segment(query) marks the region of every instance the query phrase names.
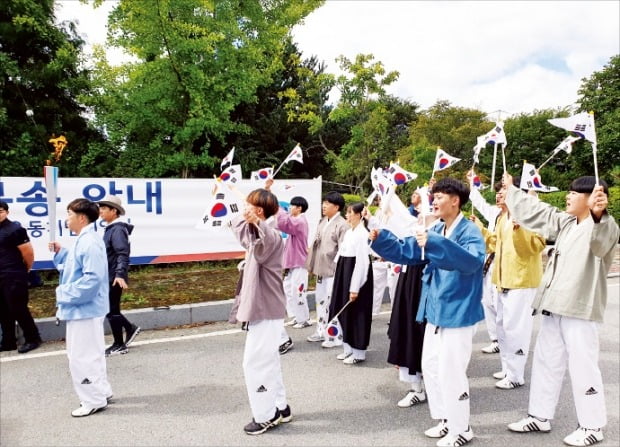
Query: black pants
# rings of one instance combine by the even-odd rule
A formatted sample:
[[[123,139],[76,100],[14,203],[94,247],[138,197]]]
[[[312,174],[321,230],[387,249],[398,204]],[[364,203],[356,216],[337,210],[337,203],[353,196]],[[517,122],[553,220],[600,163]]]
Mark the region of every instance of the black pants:
[[[115,344],[124,344],[123,333],[123,327],[126,333],[130,333],[132,329],[132,324],[121,314],[120,307],[121,296],[123,290],[118,284],[113,286],[110,282],[109,295],[110,312],[106,316],[110,325]]]
[[[0,276],[0,320],[2,331],[2,346],[10,348],[16,345],[15,322],[17,321],[23,332],[26,343],[40,342],[40,335],[33,318],[28,307],[28,283],[26,274],[22,275],[16,274],[10,277],[4,276]]]

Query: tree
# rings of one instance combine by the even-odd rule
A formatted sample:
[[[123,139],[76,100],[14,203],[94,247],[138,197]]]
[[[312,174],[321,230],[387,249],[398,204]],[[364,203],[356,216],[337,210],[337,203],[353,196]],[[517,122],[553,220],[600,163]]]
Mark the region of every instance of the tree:
[[[207,171],[215,165],[216,159],[210,149],[214,141],[224,142],[227,135],[235,131],[248,130],[243,124],[233,122],[230,117],[238,104],[256,102],[257,87],[269,85],[274,74],[282,68],[282,51],[291,28],[313,10],[322,4],[322,0],[253,0],[243,1],[225,0],[210,2],[195,0],[121,0],[109,17],[109,45],[121,47],[136,59],[120,67],[111,67],[100,53],[94,80],[102,95],[93,101],[99,123],[105,127],[113,145],[122,149],[117,173],[122,175],[161,176],[188,176]]]
[[[608,181],[620,182],[620,55],[614,55],[601,71],[595,72],[588,78],[583,78],[578,94],[579,111],[594,112],[598,146],[598,162],[599,174]],[[584,150],[575,155],[575,174],[584,175],[594,175],[592,152]],[[590,145],[585,143],[589,150]]]
[[[466,171],[471,168],[473,161],[473,147],[476,142],[476,137],[485,133],[492,128],[493,124],[487,121],[485,113],[479,110],[452,106],[449,101],[441,100],[419,114],[417,121],[413,123],[409,131],[409,144],[399,152],[400,162],[418,174],[418,178],[410,187],[423,184],[431,178],[437,148],[440,147],[451,155],[463,160],[447,170],[434,174],[438,178],[448,175],[464,178]],[[482,151],[480,158],[480,166],[489,166],[489,175],[492,156],[492,152],[487,149]]]
[[[84,115],[85,111],[78,98],[89,93],[88,72],[81,66],[80,51],[84,42],[77,36],[73,23],[64,23],[57,27],[54,23],[53,0],[4,0],[0,5],[0,145],[3,149],[0,175],[21,176],[40,176],[43,166],[53,150],[48,141],[52,136],[65,135],[69,143],[61,161],[62,175],[70,176],[90,174],[88,167],[82,164],[82,157],[87,154],[89,144],[104,141],[99,132],[90,127]],[[108,153],[97,154],[90,153],[91,159],[99,164],[111,159]]]

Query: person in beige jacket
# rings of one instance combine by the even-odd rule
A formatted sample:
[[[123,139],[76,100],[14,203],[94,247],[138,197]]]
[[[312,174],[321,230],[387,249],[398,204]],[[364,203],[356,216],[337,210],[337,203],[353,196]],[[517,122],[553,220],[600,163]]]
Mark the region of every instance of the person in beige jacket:
[[[522,226],[539,233],[547,239],[555,240],[555,245],[533,304],[534,312],[542,314],[542,320],[534,351],[528,417],[508,425],[509,430],[519,432],[549,432],[559,397],[565,372],[568,367],[579,427],[563,439],[566,444],[576,446],[592,445],[603,440],[602,428],[607,422],[603,383],[598,363],[599,357],[598,326],[602,322],[607,300],[606,274],[611,266],[620,231],[613,217],[607,213],[608,199],[607,184],[601,180],[597,186],[595,177],[580,177],[571,183],[566,199],[566,213],[521,192],[514,185],[507,188],[506,205]],[[504,174],[504,184],[512,184],[511,175]]]
[[[336,264],[334,261],[345,233],[350,228],[345,219],[341,216],[341,212],[345,205],[344,197],[339,192],[330,192],[325,197],[322,203],[322,210],[323,216],[319,223],[314,239],[309,251],[306,263],[306,269],[316,276],[315,298],[317,323],[316,332],[306,339],[311,342],[323,342],[322,346],[327,348],[342,345],[342,339],[332,340],[326,340],[326,329],[328,322],[329,310]]]

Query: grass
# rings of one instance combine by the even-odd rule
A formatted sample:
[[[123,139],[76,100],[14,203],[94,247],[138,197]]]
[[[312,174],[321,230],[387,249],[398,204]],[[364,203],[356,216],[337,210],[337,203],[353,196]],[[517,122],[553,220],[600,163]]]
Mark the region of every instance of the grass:
[[[123,294],[121,298],[121,310],[167,306],[233,299],[239,275],[237,268],[238,260],[228,261],[214,261],[145,265],[132,266],[129,273],[129,288]],[[54,317],[56,312],[55,301],[55,289],[58,285],[58,273],[54,271],[45,271],[40,274],[45,285],[29,289],[30,296],[29,307],[34,318]],[[309,288],[314,287],[314,277],[309,280]]]
[[[202,262],[131,266],[129,288],[123,293],[121,308],[125,310],[130,309],[177,305],[209,301],[226,300],[234,297],[234,293],[239,274],[236,266],[239,261],[212,261]],[[55,289],[58,284],[58,273],[54,271],[45,271],[40,275],[44,281],[43,286],[30,289],[30,298],[29,305],[34,318],[54,317],[56,311],[55,304]]]

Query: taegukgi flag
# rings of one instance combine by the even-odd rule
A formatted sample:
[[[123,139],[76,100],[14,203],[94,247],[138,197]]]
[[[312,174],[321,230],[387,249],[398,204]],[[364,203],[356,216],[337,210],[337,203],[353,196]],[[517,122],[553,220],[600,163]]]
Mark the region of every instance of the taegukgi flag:
[[[225,228],[232,218],[237,215],[242,210],[237,200],[237,196],[231,191],[221,185],[218,181],[214,193],[206,208],[200,221],[196,224],[195,228],[202,230],[218,229]]]
[[[299,144],[297,144],[291,152],[286,158],[283,163],[287,163],[291,161],[296,161],[303,164],[303,153],[301,148]]]
[[[547,186],[542,183],[540,175],[536,169],[534,165],[524,162],[520,185],[520,189],[533,190],[539,192],[552,192],[560,190],[556,187]]]
[[[439,147],[437,150],[433,171],[436,172],[448,168],[456,163],[462,159],[453,157],[448,154]]]
[[[383,173],[388,177],[390,181],[394,186],[398,186],[406,183],[417,178],[417,174],[408,171],[399,166],[399,164],[391,162],[388,171]]]
[[[597,143],[596,136],[594,118],[593,113],[583,112],[572,116],[564,118],[547,119],[549,123],[555,126],[577,134],[581,137],[595,144]]]
[[[227,184],[236,184],[242,180],[242,173],[241,166],[239,164],[230,166],[223,171],[219,177],[218,180],[223,182]]]
[[[222,159],[220,169],[222,171],[226,168],[231,165],[234,157],[234,153],[235,149],[234,146],[227,155]]]
[[[554,150],[553,155],[555,155],[561,151],[563,151],[569,154],[573,151],[572,150],[573,143],[581,139],[581,136],[567,136]]]
[[[265,181],[269,179],[273,178],[273,167],[269,167],[267,168],[263,168],[256,171],[252,171],[250,178],[255,181]]]

